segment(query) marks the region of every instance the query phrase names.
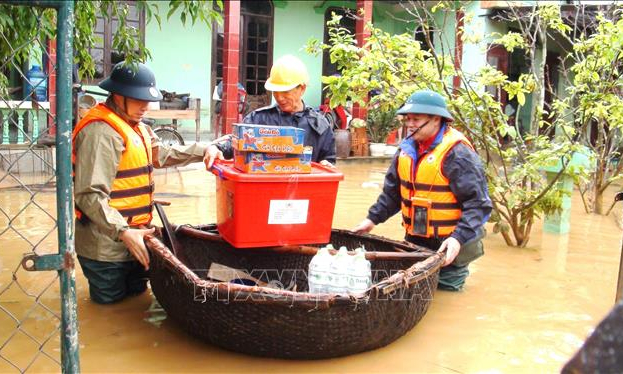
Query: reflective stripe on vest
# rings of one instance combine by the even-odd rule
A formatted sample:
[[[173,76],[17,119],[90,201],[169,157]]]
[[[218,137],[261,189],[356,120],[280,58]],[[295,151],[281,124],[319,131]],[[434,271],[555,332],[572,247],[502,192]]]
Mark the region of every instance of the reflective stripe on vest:
[[[109,205],[126,218],[130,226],[136,226],[149,223],[152,218],[152,211],[154,186],[152,178],[151,138],[144,125],[140,124],[133,128],[103,104],[100,104],[90,110],[86,115],[76,126],[72,135],[73,144],[78,133],[89,124],[98,121],[103,121],[113,128],[123,139],[125,149],[122,153],[110,195]],[[75,167],[76,155],[75,146],[72,152],[72,163]],[[82,216],[82,212],[76,209],[76,215],[79,220]]]
[[[473,148],[468,139],[460,132],[448,126],[440,143],[428,153],[423,154],[415,168],[413,166],[413,159],[402,151],[399,156],[397,168],[400,185],[401,202],[401,208],[403,219],[403,225],[408,233],[412,235],[411,198],[418,197],[428,199],[432,202],[429,214],[429,223],[425,237],[447,237],[453,232],[461,216],[461,206],[450,188],[449,181],[442,173],[442,166],[447,154],[460,141]]]

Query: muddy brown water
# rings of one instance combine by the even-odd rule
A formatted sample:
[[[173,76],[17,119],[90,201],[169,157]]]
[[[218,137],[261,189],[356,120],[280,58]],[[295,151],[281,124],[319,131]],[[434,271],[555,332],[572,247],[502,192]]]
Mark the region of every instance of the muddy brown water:
[[[89,301],[87,283],[78,266],[76,270],[81,368],[85,372],[427,372],[454,373],[490,372],[557,372],[579,347],[585,338],[612,307],[615,295],[622,233],[614,218],[585,214],[577,191],[573,197],[571,232],[567,235],[546,234],[541,231],[541,223],[536,224],[529,247],[524,249],[508,248],[499,235],[489,235],[485,240],[486,255],[474,263],[464,291],[457,293],[437,291],[428,312],[415,328],[385,348],[341,358],[315,361],[296,361],[253,357],[223,350],[190,337],[169,319],[159,327],[144,321],[152,297],[145,294],[111,306],[99,306]],[[58,282],[54,273],[28,273],[18,268],[21,256],[31,248],[24,238],[38,244],[38,253],[55,252],[56,240],[48,213],[55,216],[55,196],[53,187],[46,187],[32,201],[27,193],[13,189],[0,189],[0,208],[11,217],[20,212],[7,230],[8,217],[0,213],[0,355],[22,368],[30,365],[30,372],[56,372],[60,369],[53,359],[59,360],[58,320],[53,315],[59,313]],[[166,210],[169,220],[175,223],[201,224],[215,221],[215,177],[201,169],[185,170],[169,169],[156,175],[157,198],[173,202]],[[338,164],[345,176],[338,193],[333,227],[351,228],[364,218],[369,206],[376,198],[382,185],[386,162]],[[375,228],[374,233],[396,239],[403,237],[399,216]],[[0,372],[16,372],[15,368],[0,358]],[[45,344],[38,355],[39,347],[28,335]],[[612,201],[613,192],[609,191],[605,201]],[[38,304],[33,300],[42,293]],[[18,280],[11,283],[14,272]]]

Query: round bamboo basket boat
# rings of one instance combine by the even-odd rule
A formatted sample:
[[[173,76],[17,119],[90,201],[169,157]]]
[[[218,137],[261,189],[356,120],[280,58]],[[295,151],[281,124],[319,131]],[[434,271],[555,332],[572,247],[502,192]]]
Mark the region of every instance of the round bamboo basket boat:
[[[332,230],[330,241],[336,248],[343,246],[352,249],[364,245],[371,261],[373,278],[371,287],[364,293],[353,295],[325,293],[315,294],[307,292],[307,271],[309,263],[319,245],[244,249],[236,249],[220,238],[214,224],[196,227],[176,226],[176,254],[157,237],[148,239],[147,244],[151,254],[150,279],[153,292],[167,314],[189,333],[212,344],[230,350],[258,356],[298,359],[318,359],[342,356],[375,349],[391,343],[412,329],[424,316],[436,290],[439,271],[445,255],[404,242],[371,235],[361,235],[343,230]],[[210,269],[217,266],[244,271],[257,280],[260,286],[210,280]]]

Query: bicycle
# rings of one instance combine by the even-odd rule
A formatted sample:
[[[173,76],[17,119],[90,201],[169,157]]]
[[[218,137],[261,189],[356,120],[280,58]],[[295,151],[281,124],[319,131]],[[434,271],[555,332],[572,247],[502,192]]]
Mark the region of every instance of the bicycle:
[[[170,124],[160,125],[155,125],[155,120],[147,118],[143,118],[142,122],[151,127],[160,140],[164,145],[169,147],[177,145],[185,145],[184,140],[180,133]]]

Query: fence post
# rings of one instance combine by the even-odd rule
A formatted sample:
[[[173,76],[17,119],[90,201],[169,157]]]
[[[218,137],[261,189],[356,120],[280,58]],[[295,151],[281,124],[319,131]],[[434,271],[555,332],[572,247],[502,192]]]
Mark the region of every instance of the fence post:
[[[61,331],[61,352],[62,372],[67,373],[76,373],[80,371],[77,320],[77,309],[75,283],[75,270],[73,262],[75,257],[74,236],[74,222],[72,182],[71,175],[72,169],[71,154],[72,112],[71,105],[72,101],[71,92],[73,51],[74,1],[64,1],[59,4],[57,22],[58,37],[57,42],[57,122],[56,142],[57,178],[57,211],[59,254],[65,261],[65,266],[59,271],[61,292],[61,310],[62,314]]]
[[[41,297],[51,286],[31,292],[20,285],[17,275],[19,271],[57,271],[60,283],[60,365],[63,373],[80,373],[76,291],[75,284],[75,261],[71,150],[72,114],[72,81],[74,14],[74,1],[60,0],[0,0],[1,5],[47,8],[56,10],[56,25],[58,48],[57,63],[51,64],[58,72],[56,111],[56,121],[58,130],[56,134],[56,159],[55,178],[42,177],[46,185],[56,178],[56,217],[35,202],[35,198],[40,190],[19,179],[17,160],[9,161],[5,173],[0,175],[0,182],[11,180],[29,199],[25,206],[16,212],[0,206],[0,213],[8,219],[7,228],[0,231],[0,237],[7,232],[12,233],[21,239],[32,249],[22,257],[21,268],[16,268],[7,283],[0,282],[0,297],[12,286],[21,291],[25,303],[31,301],[56,317],[58,313],[46,306]],[[0,363],[6,363],[21,372],[27,371],[37,360],[40,354],[59,362],[45,351],[45,346],[54,336],[55,332],[41,336],[46,330],[30,332],[21,327],[34,317],[30,316],[31,307],[24,317],[14,315],[10,310],[0,307],[3,322],[8,321],[15,325],[12,333],[0,339]],[[10,138],[8,128],[9,122],[18,127],[18,139],[22,139],[25,112],[33,107],[23,99],[14,104],[10,97],[0,97],[0,111],[3,127],[1,138],[5,144]],[[31,205],[39,209],[54,222],[55,227],[41,238],[29,240],[29,229],[38,223],[15,219]],[[14,66],[19,69],[15,58],[20,51],[27,51],[45,44],[40,40],[43,36],[38,22],[36,32],[28,36],[30,43],[22,43],[0,63],[0,67]],[[27,347],[15,353],[15,349],[7,350],[3,349],[14,339],[30,339],[34,344],[35,353],[29,361],[21,358],[29,356]],[[55,230],[57,235],[58,252],[39,255],[36,250]],[[32,140],[25,152],[33,152],[38,134],[38,117],[31,120],[33,128]],[[0,36],[10,43],[4,30],[0,28]],[[14,114],[18,114],[18,120],[13,119]],[[39,108],[47,109],[43,103]],[[46,111],[47,116],[54,116]]]

